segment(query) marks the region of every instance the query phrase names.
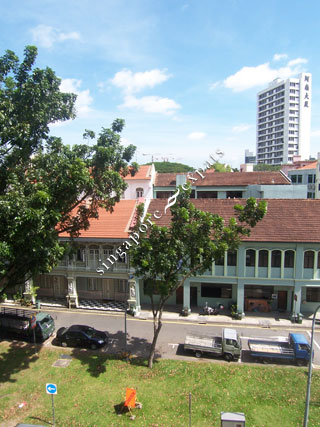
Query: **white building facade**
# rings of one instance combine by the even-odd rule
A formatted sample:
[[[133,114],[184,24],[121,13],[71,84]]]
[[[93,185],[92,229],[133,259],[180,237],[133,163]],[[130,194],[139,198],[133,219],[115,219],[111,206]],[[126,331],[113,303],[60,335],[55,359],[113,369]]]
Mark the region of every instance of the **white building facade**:
[[[301,73],[298,78],[290,78],[286,80],[276,79],[269,84],[268,88],[261,91],[257,94],[257,115],[256,138],[256,151],[257,163],[262,163],[274,165],[288,163],[292,163],[294,155],[300,155],[302,159],[308,159],[310,155],[310,136],[311,114],[311,99],[312,77],[310,73]]]

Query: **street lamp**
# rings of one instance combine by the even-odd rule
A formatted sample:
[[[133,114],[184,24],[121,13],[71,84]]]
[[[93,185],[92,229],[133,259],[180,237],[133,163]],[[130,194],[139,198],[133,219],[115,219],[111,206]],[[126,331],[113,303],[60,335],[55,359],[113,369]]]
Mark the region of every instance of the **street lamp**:
[[[309,365],[308,380],[307,384],[306,401],[305,406],[304,425],[302,426],[307,427],[308,425],[309,407],[311,383],[312,369],[313,344],[313,340],[316,316],[316,314],[320,308],[320,304],[316,309],[313,316],[312,326],[311,341],[310,357],[309,361]]]

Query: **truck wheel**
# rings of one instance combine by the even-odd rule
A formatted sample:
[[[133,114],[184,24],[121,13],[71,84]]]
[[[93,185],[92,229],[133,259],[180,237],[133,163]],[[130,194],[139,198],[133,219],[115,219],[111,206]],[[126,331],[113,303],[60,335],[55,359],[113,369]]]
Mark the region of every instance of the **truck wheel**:
[[[200,351],[196,351],[195,353],[195,357],[200,358],[202,357],[202,352]]]
[[[268,359],[266,358],[262,358],[262,362],[263,364],[267,364],[268,363]]]
[[[229,362],[233,360],[233,356],[230,354],[228,353],[224,355],[225,359],[225,360]]]
[[[306,366],[306,362],[305,361],[301,359],[297,359],[296,362],[297,366]]]

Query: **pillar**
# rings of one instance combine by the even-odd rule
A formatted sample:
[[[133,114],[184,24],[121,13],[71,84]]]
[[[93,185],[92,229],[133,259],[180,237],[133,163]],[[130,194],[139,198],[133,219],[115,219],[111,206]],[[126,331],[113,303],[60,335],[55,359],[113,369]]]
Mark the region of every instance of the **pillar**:
[[[141,310],[140,301],[140,291],[139,284],[140,280],[133,277],[134,276],[130,274],[128,282],[129,288],[129,298],[127,302],[128,302],[129,310],[134,316],[139,315]]]
[[[301,305],[301,286],[300,282],[298,285],[296,282],[294,290],[293,313],[291,314],[294,316],[296,316],[300,313]]]
[[[238,280],[237,291],[237,308],[238,312],[244,313],[244,281],[240,280]]]
[[[189,314],[191,312],[190,303],[190,279],[186,279],[183,286],[183,310],[184,308],[188,309]]]
[[[74,307],[78,308],[79,305],[78,300],[78,296],[76,286],[76,280],[73,276],[69,276],[67,277],[68,287],[68,292],[67,299],[68,307],[71,308],[74,306]]]

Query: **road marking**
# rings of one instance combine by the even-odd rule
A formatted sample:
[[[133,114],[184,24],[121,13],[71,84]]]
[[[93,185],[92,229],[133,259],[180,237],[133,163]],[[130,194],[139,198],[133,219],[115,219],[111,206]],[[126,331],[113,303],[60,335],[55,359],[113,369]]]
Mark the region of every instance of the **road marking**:
[[[319,350],[320,350],[320,346],[318,344],[315,340],[314,338],[313,341],[315,345],[316,345]],[[308,330],[307,332],[308,333],[310,340],[311,338],[311,334]]]
[[[171,343],[167,343],[169,344],[167,345],[172,347],[173,350],[174,348],[179,346],[179,344]]]

